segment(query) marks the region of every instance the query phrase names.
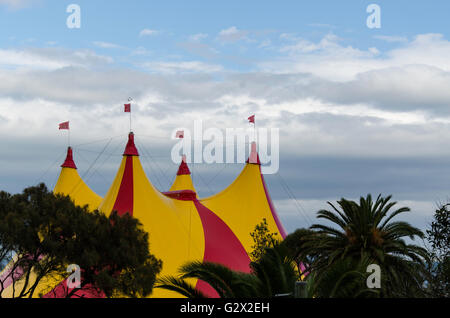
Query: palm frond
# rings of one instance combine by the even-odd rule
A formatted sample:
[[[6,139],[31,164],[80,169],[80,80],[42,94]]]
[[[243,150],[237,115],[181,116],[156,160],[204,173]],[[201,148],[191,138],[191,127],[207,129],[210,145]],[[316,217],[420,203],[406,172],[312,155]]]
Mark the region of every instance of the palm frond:
[[[190,284],[184,279],[171,276],[168,276],[157,279],[155,284],[155,288],[165,289],[171,291],[176,292],[188,298],[207,298],[203,293],[198,290],[194,286]]]

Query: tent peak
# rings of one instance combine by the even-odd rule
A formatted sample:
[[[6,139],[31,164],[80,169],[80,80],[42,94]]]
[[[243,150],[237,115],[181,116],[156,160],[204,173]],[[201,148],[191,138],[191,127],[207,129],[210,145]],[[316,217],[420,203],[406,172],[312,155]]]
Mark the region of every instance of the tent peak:
[[[61,166],[61,167],[66,168],[70,168],[77,169],[77,168],[73,160],[73,155],[72,148],[69,146],[67,150],[67,153],[66,158],[64,162]]]
[[[132,132],[130,132],[128,136],[128,141],[125,150],[123,154],[125,156],[139,156],[139,154],[136,147],[134,143],[134,133]]]
[[[261,165],[259,158],[259,156],[257,152],[257,145],[255,141],[254,140],[251,144],[251,151],[248,159],[247,162],[248,163],[254,164]]]
[[[186,157],[184,154],[182,157],[182,160],[178,170],[177,175],[189,175],[191,174],[188,166],[186,162]]]

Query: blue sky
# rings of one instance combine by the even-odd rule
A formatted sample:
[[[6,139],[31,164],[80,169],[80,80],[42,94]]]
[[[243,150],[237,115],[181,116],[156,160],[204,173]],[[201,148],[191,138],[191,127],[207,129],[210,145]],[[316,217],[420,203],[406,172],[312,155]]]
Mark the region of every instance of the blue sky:
[[[121,106],[130,95],[135,99],[134,128],[140,146],[149,156],[141,156],[150,180],[162,190],[166,190],[176,170],[176,164],[167,161],[173,142],[169,135],[177,127],[191,127],[194,120],[203,119],[206,127],[245,127],[248,115],[256,113],[259,127],[280,128],[280,174],[267,177],[275,205],[288,230],[310,225],[304,213],[313,218],[316,211],[341,197],[356,199],[362,194],[389,194],[414,211],[405,218],[423,229],[430,220],[437,202],[449,199],[450,113],[450,23],[447,17],[450,7],[449,1],[120,1],[98,1],[0,0],[0,189],[15,193],[41,180],[53,187],[66,144],[65,136],[55,129],[60,121],[70,120],[77,164],[94,190],[103,196],[115,174],[128,128],[128,119],[123,116]],[[202,196],[222,189],[234,179],[242,167],[237,165],[192,165],[196,186]],[[74,3],[81,7],[81,29],[70,29],[66,27],[67,6]],[[381,29],[368,29],[366,7],[374,2],[381,7]],[[90,167],[110,137],[114,137],[105,150],[106,155]],[[285,192],[280,178],[286,181],[295,196],[295,200]]]
[[[366,9],[371,1],[284,1],[280,2],[270,1],[127,1],[46,1],[6,0],[0,11],[0,35],[3,47],[44,47],[87,48],[116,57],[115,64],[135,68],[136,50],[148,52],[154,60],[200,59],[207,62],[213,61],[233,71],[246,71],[255,69],[254,61],[279,55],[275,48],[283,44],[280,34],[287,34],[304,37],[315,42],[331,32],[341,37],[343,42],[356,48],[367,49],[371,47],[386,48],[393,44],[374,37],[378,36],[393,36],[401,38],[411,38],[420,33],[440,33],[447,37],[449,28],[446,16],[450,5],[444,1],[415,1],[376,1],[382,9],[382,29],[368,29],[365,24],[367,16]],[[68,29],[65,23],[68,16],[66,9],[72,2],[81,6],[81,29]],[[218,49],[208,59],[186,48],[186,43],[196,34],[204,46],[196,50]],[[221,42],[218,38],[218,33],[234,27],[243,39]],[[156,31],[153,35],[139,36],[140,32],[145,29]]]

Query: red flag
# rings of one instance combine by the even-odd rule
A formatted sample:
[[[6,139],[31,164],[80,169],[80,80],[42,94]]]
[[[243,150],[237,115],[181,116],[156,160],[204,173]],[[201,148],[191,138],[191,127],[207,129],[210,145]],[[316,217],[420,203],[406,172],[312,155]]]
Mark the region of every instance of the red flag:
[[[59,125],[59,130],[69,130],[69,121],[61,123]]]
[[[253,116],[248,117],[249,123],[255,123],[255,115],[251,115]]]
[[[131,112],[131,104],[124,104],[124,112]]]
[[[176,138],[180,138],[180,139],[184,138],[184,131],[182,130],[180,130],[176,132]]]

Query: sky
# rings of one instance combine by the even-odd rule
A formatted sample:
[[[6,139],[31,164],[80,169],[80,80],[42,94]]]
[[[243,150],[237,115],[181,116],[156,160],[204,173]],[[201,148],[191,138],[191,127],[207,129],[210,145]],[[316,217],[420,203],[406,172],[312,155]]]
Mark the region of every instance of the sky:
[[[202,120],[204,128],[248,128],[247,117],[255,113],[258,127],[280,129],[280,164],[278,173],[265,176],[277,211],[288,232],[316,223],[315,213],[340,198],[355,199],[370,193],[374,196],[391,194],[399,206],[409,206],[412,211],[400,218],[426,230],[438,203],[449,200],[450,150],[450,23],[447,17],[450,7],[449,1],[253,1],[102,1],[0,0],[0,189],[14,193],[42,181],[52,188],[56,182],[67,144],[66,132],[57,130],[58,123],[71,120],[71,143],[80,174],[97,193],[104,195],[115,176],[129,129],[129,120],[122,110],[128,96],[133,98],[133,129],[146,173],[153,184],[161,190],[168,190],[178,166],[170,160],[170,152],[175,142],[171,135],[177,127],[192,127],[195,120]],[[195,185],[202,197],[216,193],[232,182],[243,167],[238,164],[205,164],[190,164]],[[67,9],[72,3],[80,7],[80,28],[69,28]],[[377,4],[380,9],[380,28],[368,28],[369,4]]]

